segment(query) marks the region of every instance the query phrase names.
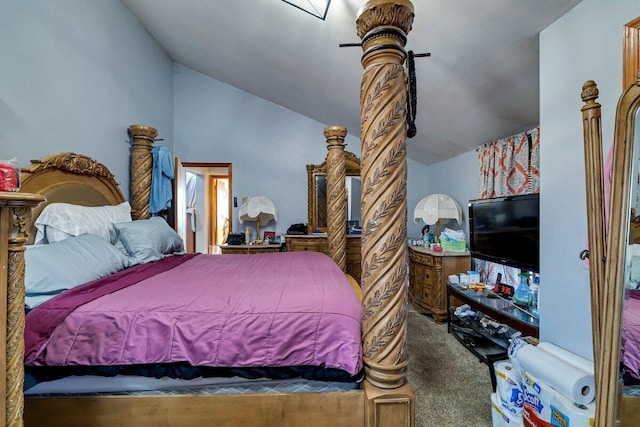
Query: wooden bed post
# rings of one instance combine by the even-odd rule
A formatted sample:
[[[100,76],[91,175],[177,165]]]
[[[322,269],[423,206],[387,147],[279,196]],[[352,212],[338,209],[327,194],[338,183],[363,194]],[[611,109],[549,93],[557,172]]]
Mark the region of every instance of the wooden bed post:
[[[363,56],[362,61],[364,70],[361,87],[361,115],[362,223],[363,350],[366,378],[364,386],[367,395],[365,405],[365,426],[401,425],[414,426],[413,392],[405,377],[408,360],[406,341],[407,313],[407,260],[406,227],[407,220],[406,189],[407,168],[406,163],[406,77],[404,69],[406,34],[410,31],[414,16],[413,4],[407,0],[370,0],[360,9],[356,23],[358,36],[362,39]]]
[[[587,200],[588,224],[589,266],[592,315],[592,334],[594,366],[596,378],[601,370],[600,359],[602,308],[599,304],[602,299],[600,295],[605,276],[606,245],[603,236],[607,236],[607,225],[605,221],[604,178],[602,168],[603,163],[601,125],[601,106],[596,100],[599,94],[596,82],[589,80],[583,84],[581,98],[585,104],[582,108],[585,157]]]
[[[131,168],[131,184],[130,193],[131,214],[133,220],[146,219],[150,218],[149,203],[151,193],[153,160],[151,152],[154,141],[158,133],[156,129],[150,126],[138,125],[131,125],[129,128],[129,134],[132,139]]]
[[[343,271],[346,271],[346,200],[347,200],[345,183],[346,175],[344,144],[344,140],[347,133],[347,128],[340,126],[332,126],[324,129],[324,135],[326,139],[328,147],[328,152],[326,161],[327,169],[327,207],[329,220],[327,229],[329,254]]]
[[[24,245],[27,240],[27,227],[30,223],[32,209],[44,201],[42,196],[34,194],[0,192],[0,266],[2,270],[0,281],[2,288],[0,295],[0,304],[3,308],[0,312],[0,344],[3,348],[0,352],[0,396],[4,402],[0,411],[0,419],[3,419],[6,426],[22,426],[24,405],[23,389],[24,379],[24,336],[25,314],[24,309],[25,299],[24,276]]]

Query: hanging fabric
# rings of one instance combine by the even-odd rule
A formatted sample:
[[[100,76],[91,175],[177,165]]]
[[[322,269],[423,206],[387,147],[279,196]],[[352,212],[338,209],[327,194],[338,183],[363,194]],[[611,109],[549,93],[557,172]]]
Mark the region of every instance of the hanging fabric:
[[[173,196],[172,181],[174,177],[173,161],[172,156],[168,149],[163,146],[157,146],[152,149],[153,168],[152,171],[152,179],[149,206],[149,212],[154,215],[158,214],[162,211],[170,208]]]
[[[407,83],[407,112],[406,116],[407,128],[407,138],[412,138],[417,134],[417,129],[415,124],[417,103],[417,92],[415,68],[414,52],[410,50],[407,53],[406,65]]]
[[[186,212],[189,219],[190,229],[193,233],[197,231],[196,216],[197,194],[197,175],[187,172],[186,189]]]
[[[520,194],[539,193],[539,126],[531,130],[489,143],[485,144],[477,149],[480,163],[479,190],[479,198],[486,198],[501,197]]]

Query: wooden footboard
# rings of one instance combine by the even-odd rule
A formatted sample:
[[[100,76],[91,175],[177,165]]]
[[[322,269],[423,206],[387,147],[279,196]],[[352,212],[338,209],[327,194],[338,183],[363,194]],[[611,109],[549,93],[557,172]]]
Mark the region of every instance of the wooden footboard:
[[[36,427],[112,427],[171,426],[182,427],[195,426],[256,427],[260,426],[299,427],[324,427],[328,426],[345,427],[362,426],[364,417],[364,393],[360,391],[323,393],[248,394],[234,395],[182,395],[160,396],[110,396],[88,397],[26,397],[25,425]]]

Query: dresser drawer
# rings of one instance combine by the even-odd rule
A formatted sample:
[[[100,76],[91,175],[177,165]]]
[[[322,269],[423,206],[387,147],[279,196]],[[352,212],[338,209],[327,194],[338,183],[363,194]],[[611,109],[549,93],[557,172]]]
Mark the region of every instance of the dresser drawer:
[[[434,264],[434,257],[430,255],[413,251],[410,251],[410,259],[415,262],[419,263],[426,266],[433,266]]]
[[[326,239],[312,238],[288,238],[287,242],[287,246],[289,251],[305,251],[320,252],[327,253],[327,244]]]
[[[300,243],[293,245],[291,245],[291,250],[294,251],[308,251],[321,252],[320,247],[321,246],[319,242],[302,242],[304,243]]]
[[[437,273],[434,269],[428,268],[424,268],[422,274],[421,280],[425,286],[429,286],[430,287],[434,286],[437,282]]]

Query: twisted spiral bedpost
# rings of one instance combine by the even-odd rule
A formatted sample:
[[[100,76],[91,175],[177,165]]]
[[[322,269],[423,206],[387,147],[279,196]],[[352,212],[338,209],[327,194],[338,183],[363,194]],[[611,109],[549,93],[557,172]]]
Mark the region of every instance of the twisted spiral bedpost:
[[[5,402],[2,412],[4,416],[6,426],[19,427],[23,425],[24,400],[23,392],[24,378],[24,336],[25,314],[24,310],[25,298],[24,276],[25,272],[24,247],[28,237],[27,226],[30,222],[32,209],[45,200],[41,195],[22,193],[0,193],[0,235],[3,239],[0,243],[0,264],[6,275],[6,293],[0,297],[0,301],[6,308],[6,317],[1,315],[3,329],[5,352],[2,362],[5,375],[3,379],[3,392]]]
[[[346,268],[346,207],[347,199],[345,183],[346,175],[344,144],[344,140],[347,133],[347,128],[340,126],[332,126],[324,129],[324,133],[327,143],[328,152],[326,161],[327,167],[327,196],[328,226],[327,230],[328,238],[328,248],[329,254],[344,272]]]
[[[141,219],[148,219],[151,215],[149,209],[149,204],[151,191],[153,162],[152,151],[154,140],[158,134],[157,130],[153,127],[141,125],[131,125],[129,128],[129,134],[132,139],[131,168],[131,189],[130,199],[132,219],[136,220]]]
[[[408,0],[370,0],[360,11],[356,22],[358,35],[362,40],[363,55],[362,62],[364,70],[361,87],[361,110],[362,224],[363,350],[366,377],[371,384],[382,389],[394,389],[402,386],[406,380],[405,376],[408,359],[406,344],[407,310],[407,268],[406,225],[407,219],[406,186],[407,173],[406,164],[406,77],[404,69],[406,34],[410,31],[414,17],[413,6]]]

